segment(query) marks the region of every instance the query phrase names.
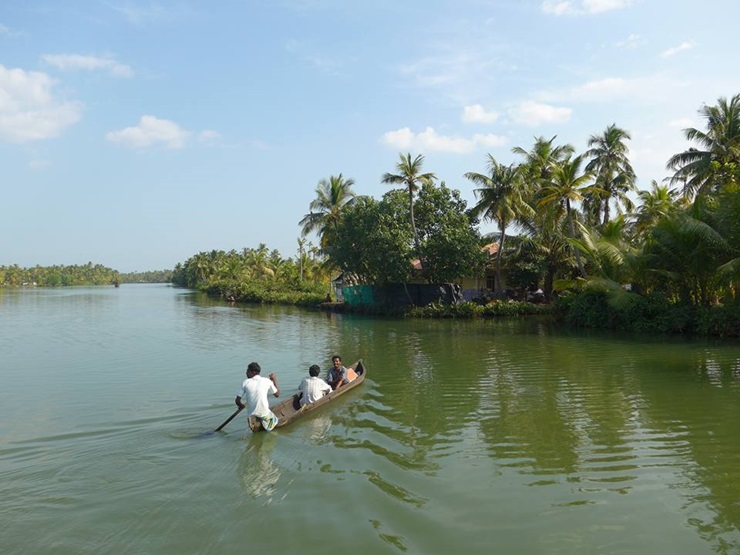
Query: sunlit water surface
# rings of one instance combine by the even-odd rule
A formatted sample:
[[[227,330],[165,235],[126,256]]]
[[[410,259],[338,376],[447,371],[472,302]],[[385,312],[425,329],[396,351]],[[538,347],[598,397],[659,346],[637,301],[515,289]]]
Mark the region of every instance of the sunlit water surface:
[[[399,553],[690,554],[740,552],[740,346],[728,344],[567,333],[542,320],[430,321],[371,319],[281,307],[231,306],[167,286],[125,285],[121,287],[0,291],[0,551],[4,554],[236,553],[367,554]],[[211,432],[234,411],[233,399],[249,361],[258,360],[266,372],[276,372],[284,395],[293,392],[312,362],[326,368],[333,353],[341,354],[347,364],[363,357],[369,371],[365,384],[307,418],[273,433],[251,435],[242,415],[217,434]]]

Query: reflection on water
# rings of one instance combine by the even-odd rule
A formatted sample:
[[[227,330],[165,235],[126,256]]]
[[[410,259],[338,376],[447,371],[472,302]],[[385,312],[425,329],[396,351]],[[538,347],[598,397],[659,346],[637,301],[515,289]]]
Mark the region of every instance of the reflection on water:
[[[239,466],[239,475],[243,489],[254,498],[264,498],[266,504],[271,503],[276,493],[276,487],[282,473],[280,468],[273,459],[273,452],[277,439],[277,433],[258,433],[251,435],[248,439],[247,447],[240,459]]]
[[[325,413],[316,415],[307,419],[305,426],[308,438],[312,443],[319,444],[326,442],[327,439],[332,426],[332,420],[329,414]]]

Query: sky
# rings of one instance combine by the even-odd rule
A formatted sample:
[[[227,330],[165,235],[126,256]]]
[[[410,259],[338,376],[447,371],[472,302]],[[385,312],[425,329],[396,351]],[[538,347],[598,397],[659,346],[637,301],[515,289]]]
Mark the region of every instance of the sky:
[[[589,138],[614,123],[631,133],[630,155],[641,190],[671,174],[664,168],[668,157],[689,147],[681,129],[704,126],[697,110],[740,93],[740,47],[736,32],[740,3],[735,0],[381,0],[224,0],[214,1],[56,0],[0,1],[0,265],[101,264],[123,272],[169,269],[201,251],[255,248],[262,243],[288,257],[297,255],[301,218],[308,212],[318,181],[340,174],[355,181],[354,192],[379,198],[390,188],[380,181],[385,172],[395,173],[399,153],[424,154],[424,169],[460,192],[470,207],[475,202],[474,185],[463,177],[466,172],[485,173],[488,153],[504,164],[519,162],[512,147],[530,148],[539,135],[585,152]],[[481,233],[495,231],[494,223],[482,222]]]

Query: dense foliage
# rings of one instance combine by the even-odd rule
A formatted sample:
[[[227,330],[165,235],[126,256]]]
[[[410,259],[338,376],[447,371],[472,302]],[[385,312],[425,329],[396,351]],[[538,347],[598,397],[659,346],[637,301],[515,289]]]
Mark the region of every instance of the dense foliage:
[[[331,212],[332,227],[320,235],[326,261],[360,283],[385,284],[423,278],[429,281],[455,281],[464,276],[481,276],[480,243],[475,228],[478,216],[498,224],[496,264],[495,298],[525,298],[529,290],[542,289],[546,302],[561,296],[557,313],[572,325],[643,331],[707,333],[733,336],[740,327],[738,318],[740,266],[740,94],[699,110],[707,129],[687,128],[683,135],[693,145],[669,159],[666,168],[674,173],[664,186],[653,180],[651,190],[635,191],[636,177],[629,158],[630,133],[614,124],[588,138],[588,149],[579,155],[572,146],[539,136],[530,149],[516,147],[511,151],[522,159],[506,166],[487,154],[486,173],[468,172],[464,176],[476,185],[477,204],[467,211],[457,192],[435,184],[435,173],[422,173],[423,155],[400,154],[395,173],[385,173],[382,182],[400,187],[377,200],[365,197],[335,203]],[[462,305],[447,309],[428,309],[433,313],[449,310],[456,315],[479,310]]]
[[[7,287],[38,286],[43,287],[97,285],[110,285],[121,279],[121,274],[117,271],[99,264],[93,265],[91,261],[84,265],[58,265],[46,267],[37,266],[30,268],[22,268],[17,265],[7,266],[0,266],[0,286]]]
[[[296,260],[283,258],[277,250],[269,251],[264,244],[260,244],[257,249],[245,248],[240,251],[232,250],[227,252],[220,250],[198,253],[181,264],[177,264],[173,273],[172,282],[176,285],[205,291],[231,301],[278,303],[306,305],[317,304],[324,300],[329,290],[329,282],[327,270],[322,267],[319,259],[310,257],[303,249],[303,244],[299,241],[299,254]]]
[[[89,263],[85,265],[59,265],[47,267],[37,266],[30,268],[22,268],[17,265],[7,266],[0,266],[0,287],[27,287],[31,286],[46,287],[104,285],[109,285],[119,283],[170,283],[172,276],[172,271],[168,270],[122,273],[99,264]]]
[[[120,276],[120,283],[170,283],[172,280],[173,270],[155,270],[153,271],[121,273]]]
[[[520,316],[529,315],[543,315],[552,313],[552,307],[548,305],[540,305],[527,302],[495,300],[485,304],[481,304],[470,302],[462,302],[455,304],[434,303],[423,307],[416,307],[411,309],[408,314],[413,317],[456,318]]]
[[[459,192],[445,187],[428,184],[420,186],[415,203],[416,239],[410,221],[407,192],[396,190],[386,193],[380,201],[363,196],[351,207],[346,210],[339,225],[337,237],[326,251],[334,264],[359,282],[381,285],[406,282],[420,276],[430,283],[452,282],[464,275],[475,275],[482,272],[485,258],[480,248],[480,237],[473,224],[478,222],[467,214],[465,201],[461,199]],[[415,270],[411,263],[415,260],[421,260],[421,270]]]

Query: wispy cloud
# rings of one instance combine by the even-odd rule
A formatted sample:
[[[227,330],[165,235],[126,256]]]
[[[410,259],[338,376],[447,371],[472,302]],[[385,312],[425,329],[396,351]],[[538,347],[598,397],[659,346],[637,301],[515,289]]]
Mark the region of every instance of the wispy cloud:
[[[536,95],[537,100],[548,102],[573,102],[578,101],[598,103],[605,103],[617,100],[623,101],[638,100],[656,100],[664,97],[666,90],[676,91],[686,87],[687,83],[666,76],[662,74],[655,74],[646,76],[629,78],[617,77],[608,77],[594,80],[566,89],[543,91]]]
[[[645,43],[645,40],[638,34],[633,33],[623,40],[617,42],[613,45],[620,49],[633,49],[638,47]]]
[[[396,68],[402,80],[410,86],[438,91],[456,102],[467,104],[472,99],[486,98],[502,76],[516,71],[516,61],[518,54],[508,53],[508,47],[490,43],[490,36],[485,39],[469,38],[467,44],[459,44],[460,40],[452,39],[446,42],[439,40],[426,49],[437,53],[402,63]]]
[[[214,145],[218,143],[221,139],[221,134],[216,131],[212,130],[205,130],[200,132],[199,131],[197,138],[199,142],[208,145]]]
[[[690,118],[678,118],[680,119],[673,120],[668,122],[668,126],[672,128],[683,129],[696,126],[696,122]]]
[[[336,57],[322,55],[315,52],[311,46],[296,40],[290,40],[285,45],[286,51],[319,70],[325,73],[334,73],[340,69],[344,62],[340,59]]]
[[[544,13],[550,14],[558,16],[565,15],[583,15],[596,14],[614,10],[622,9],[629,6],[633,0],[543,0],[541,7]]]
[[[130,66],[117,62],[114,58],[87,55],[69,54],[46,54],[41,56],[44,62],[62,71],[77,71],[81,70],[90,71],[104,71],[108,72],[112,75],[120,77],[131,77],[135,74],[133,70]]]
[[[15,143],[19,143],[56,137],[66,128],[78,122],[82,112],[82,104],[78,102],[62,101],[55,98],[53,94],[54,81],[45,73],[6,68],[0,64],[0,140]]]
[[[138,125],[107,133],[105,138],[109,141],[133,148],[144,148],[153,146],[162,145],[170,149],[179,149],[184,147],[192,132],[183,129],[175,122],[149,115],[145,115],[140,118]]]
[[[563,123],[569,121],[572,113],[572,109],[565,107],[558,107],[543,103],[532,101],[523,101],[516,106],[508,110],[509,117],[516,123],[528,126],[535,126],[547,123]]]
[[[395,131],[386,132],[381,138],[381,142],[396,149],[423,151],[433,151],[463,154],[475,151],[478,147],[493,148],[506,145],[508,138],[491,134],[475,134],[471,138],[455,137],[440,135],[433,127],[428,127],[422,132],[414,133],[410,128],[406,127]]]
[[[481,104],[474,104],[476,105],[465,106],[462,115],[462,121],[465,123],[482,123],[487,124],[492,123],[498,119],[499,115],[498,113],[491,111],[487,111]]]
[[[28,167],[33,170],[43,170],[49,167],[51,163],[47,160],[39,159],[35,159],[28,162]]]
[[[694,47],[694,43],[691,41],[685,41],[675,47],[669,48],[660,53],[660,57],[664,58],[668,58],[680,53],[691,49]]]
[[[137,25],[166,21],[170,21],[185,16],[189,16],[194,13],[191,9],[182,4],[173,3],[173,4],[166,6],[156,2],[144,3],[136,4],[132,2],[109,2],[109,7],[121,14],[131,23]]]

